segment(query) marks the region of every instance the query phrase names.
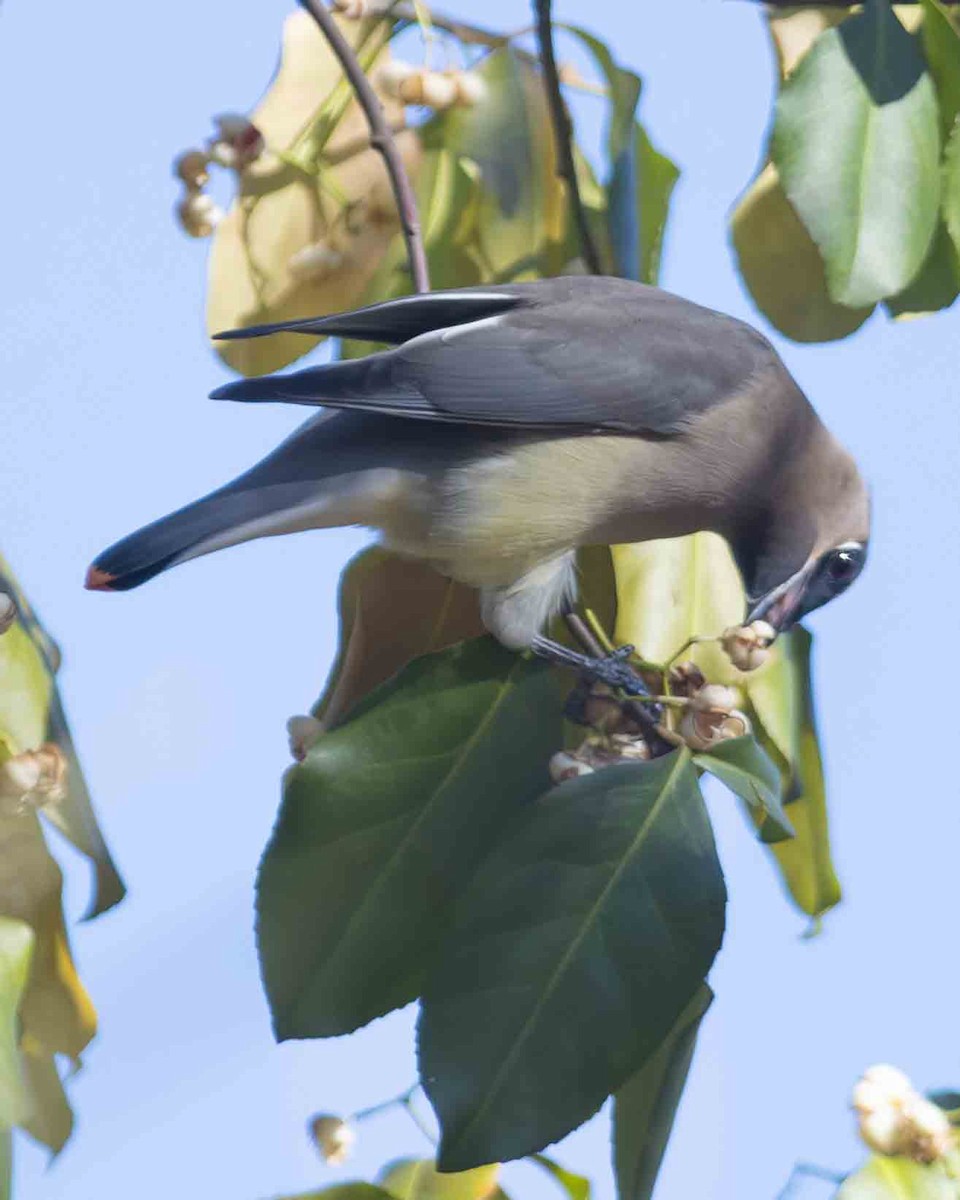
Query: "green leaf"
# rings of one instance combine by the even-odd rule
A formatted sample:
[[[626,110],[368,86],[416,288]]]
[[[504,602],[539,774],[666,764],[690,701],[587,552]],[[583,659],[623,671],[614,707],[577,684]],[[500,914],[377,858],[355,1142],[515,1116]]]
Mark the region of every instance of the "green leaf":
[[[313,1190],[309,1192],[283,1197],[278,1197],[277,1200],[394,1200],[393,1195],[380,1187],[370,1183],[356,1181]]]
[[[565,25],[590,51],[606,79],[610,103],[606,148],[609,165],[606,183],[608,199],[607,215],[608,233],[615,274],[653,285],[658,280],[662,243],[672,195],[680,173],[675,163],[655,148],[642,125],[633,119],[642,89],[642,81],[634,72],[618,65],[605,44],[581,28]]]
[[[939,1165],[922,1165],[906,1159],[875,1156],[860,1170],[846,1178],[836,1195],[836,1200],[956,1200],[956,1187]]]
[[[499,843],[456,905],[454,920],[423,998],[419,1036],[420,1077],[441,1122],[440,1168],[449,1171],[527,1155],[562,1137],[583,1122],[654,1053],[709,971],[723,934],[725,888],[709,822],[688,751],[681,750],[649,763],[612,767],[562,785],[529,806],[513,834]]]
[[[21,1060],[26,1089],[30,1098],[30,1113],[21,1125],[30,1136],[49,1149],[54,1157],[62,1150],[73,1130],[74,1119],[53,1054],[43,1052],[35,1047],[30,1038],[21,1048]]]
[[[947,144],[944,162],[944,181],[943,208],[945,224],[958,254],[960,254],[960,119],[958,119]]]
[[[813,638],[802,626],[777,639],[783,650],[770,672],[758,672],[748,691],[761,740],[765,734],[787,765],[790,775],[786,795],[793,797],[786,808],[797,837],[771,847],[786,888],[799,908],[810,916],[818,917],[840,902],[841,890],[832,862],[824,777],[813,708],[810,666]]]
[[[915,278],[925,260],[936,229],[940,190],[940,132],[936,93],[917,43],[899,22],[886,0],[869,0],[862,12],[822,34],[782,86],[776,109],[771,151],[787,196],[819,247],[825,262],[829,292],[835,302],[862,307],[902,291]]]
[[[960,112],[960,34],[954,26],[946,9],[938,0],[921,0],[923,8],[923,20],[921,28],[921,38],[928,65],[938,93],[941,121],[941,128],[944,138],[950,132]]]
[[[567,1169],[550,1157],[539,1153],[530,1156],[530,1160],[543,1168],[560,1186],[566,1193],[570,1200],[590,1200],[592,1189],[590,1181],[586,1178]]]
[[[779,332],[796,341],[804,343],[833,341],[846,337],[862,325],[872,313],[874,305],[852,308],[834,302],[828,293],[824,265],[818,248],[785,195],[775,165],[768,163],[741,198],[731,216],[731,236],[741,276],[755,304]]]
[[[783,807],[781,800],[781,778],[778,768],[753,737],[747,736],[721,742],[711,749],[694,755],[695,764],[712,774],[755,810],[760,822],[760,835],[763,842],[773,843],[795,837],[795,831]]]
[[[444,118],[445,145],[477,165],[482,185],[477,214],[477,251],[484,279],[504,282],[558,273],[566,263],[562,261],[569,215],[565,194],[557,173],[556,155],[550,116],[539,72],[511,47],[492,52],[478,69],[486,84],[485,98],[474,107],[452,109]]]
[[[613,1139],[614,1165],[619,1200],[650,1200],[672,1129],[676,1113],[693,1057],[700,1024],[712,1002],[714,994],[703,984],[655,1054],[616,1094],[613,1115]]]
[[[44,741],[56,744],[66,756],[68,769],[66,795],[44,804],[43,815],[91,862],[95,873],[95,890],[84,918],[93,918],[122,900],[126,890],[98,824],[54,680],[60,657],[56,645],[44,629],[4,559],[0,555],[0,590],[14,597],[18,607],[18,621],[0,640],[0,674],[4,682],[0,695],[0,741],[11,754],[38,748]]]
[[[320,738],[303,763],[288,772],[278,823],[261,865],[258,890],[258,945],[263,976],[278,1038],[329,1036],[346,1033],[416,997],[452,899],[516,809],[546,786],[548,759],[561,742],[560,704],[551,670],[545,664],[519,657],[487,637],[418,660],[364,700],[350,721]]]
[[[904,291],[884,302],[889,314],[896,319],[905,319],[934,313],[950,307],[960,293],[960,260],[948,232],[945,222],[941,219],[929,254],[919,274]]]
[[[0,1128],[0,1200],[11,1200],[12,1189],[13,1155],[12,1134],[11,1130]]]
[[[30,1114],[30,1103],[21,1069],[19,1045],[20,1027],[19,1012],[31,966],[35,940],[33,930],[24,922],[0,915],[0,1129],[8,1129],[19,1124]]]
[[[397,1200],[485,1200],[496,1193],[500,1169],[499,1164],[484,1165],[469,1171],[457,1173],[439,1173],[433,1160],[404,1159],[387,1165],[378,1176],[378,1183]]]

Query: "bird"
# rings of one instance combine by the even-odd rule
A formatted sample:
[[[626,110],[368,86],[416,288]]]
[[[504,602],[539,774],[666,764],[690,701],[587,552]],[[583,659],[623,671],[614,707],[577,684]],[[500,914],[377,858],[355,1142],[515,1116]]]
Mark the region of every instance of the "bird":
[[[359,358],[230,382],[210,393],[213,399],[303,405],[320,409],[259,463],[221,488],[124,538],[96,557],[85,586],[106,592],[132,589],[173,566],[247,540],[314,528],[353,525],[375,528],[385,546],[479,590],[482,622],[506,647],[523,649],[576,598],[578,547],[641,542],[710,530],[726,539],[743,579],[747,621],[763,619],[778,633],[847,589],[866,564],[870,524],[869,492],[851,455],[827,429],[770,342],[751,325],[658,288],[619,278],[573,275],[528,282],[468,287],[404,296],[348,312],[223,332],[223,340],[286,332],[351,337],[385,346]]]

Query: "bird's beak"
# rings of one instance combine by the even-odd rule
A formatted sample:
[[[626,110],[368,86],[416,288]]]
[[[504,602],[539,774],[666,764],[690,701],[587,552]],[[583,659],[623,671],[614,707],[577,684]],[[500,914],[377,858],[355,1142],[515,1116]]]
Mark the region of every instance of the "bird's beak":
[[[746,623],[762,619],[772,626],[778,634],[792,627],[803,613],[803,604],[807,588],[815,567],[813,563],[806,566],[786,581],[755,602],[749,610]]]

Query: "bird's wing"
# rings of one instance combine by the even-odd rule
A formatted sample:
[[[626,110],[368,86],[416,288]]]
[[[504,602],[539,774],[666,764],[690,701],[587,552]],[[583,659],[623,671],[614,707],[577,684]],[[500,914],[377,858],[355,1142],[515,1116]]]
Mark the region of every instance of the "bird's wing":
[[[699,414],[739,392],[762,373],[775,369],[780,359],[763,337],[745,324],[656,289],[620,280],[574,277],[493,290],[488,297],[510,297],[511,307],[476,319],[476,292],[442,293],[447,303],[435,310],[447,323],[416,335],[393,350],[288,374],[238,381],[213,392],[215,398],[252,401],[269,400],[365,410],[409,418],[480,425],[664,434],[676,433]],[[463,297],[471,302],[464,322],[451,321]],[[426,297],[413,302],[427,314]]]
[[[214,340],[239,340],[265,336],[281,332],[293,332],[317,336],[340,336],[396,345],[425,333],[494,315],[521,303],[520,298],[507,289],[493,287],[446,291],[407,296],[344,313],[247,327],[214,334]]]

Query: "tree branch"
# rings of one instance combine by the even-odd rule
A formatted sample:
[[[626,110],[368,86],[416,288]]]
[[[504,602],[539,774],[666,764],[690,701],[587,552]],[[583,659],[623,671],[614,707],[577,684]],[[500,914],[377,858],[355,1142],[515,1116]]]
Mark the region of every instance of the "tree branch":
[[[590,273],[600,276],[604,271],[598,250],[590,230],[577,179],[573,150],[573,127],[563,98],[553,42],[553,29],[551,15],[551,0],[534,0],[537,35],[554,130],[559,174],[567,184],[569,200],[581,247],[584,261]]]
[[[401,221],[415,292],[422,293],[430,291],[429,275],[416,199],[410,179],[379,99],[364,72],[352,48],[341,32],[332,14],[321,0],[299,0],[302,6],[316,22],[342,67],[369,124],[371,146],[381,154],[387,170]]]

